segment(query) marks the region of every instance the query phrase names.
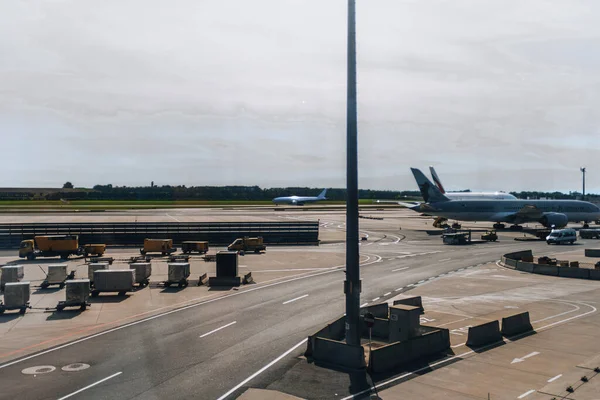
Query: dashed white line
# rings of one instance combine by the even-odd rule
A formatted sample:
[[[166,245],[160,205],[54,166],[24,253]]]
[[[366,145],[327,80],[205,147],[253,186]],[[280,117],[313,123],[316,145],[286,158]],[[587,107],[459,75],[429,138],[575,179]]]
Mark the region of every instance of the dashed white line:
[[[395,269],[390,272],[394,272],[408,269],[410,267],[403,267],[401,268]]]
[[[366,306],[367,304],[368,306],[368,302],[366,303],[365,303],[361,305],[360,304],[360,308],[362,308]]]
[[[443,262],[452,260],[452,258],[448,258],[446,259],[438,260],[438,262]]]
[[[405,287],[401,287],[394,290],[397,291],[395,292],[400,291]]]
[[[286,301],[282,303],[283,305],[291,303],[301,299],[309,296],[310,295],[307,294],[303,295],[299,297]]]
[[[534,389],[530,390],[522,394],[517,398],[520,399],[521,399],[535,392],[537,390],[532,390]]]
[[[418,281],[418,284],[424,283],[425,281],[426,280],[422,280]]]
[[[117,376],[123,373],[121,372],[117,372],[117,373],[102,379],[96,382],[85,387],[65,396],[58,399],[59,400],[63,400],[71,397],[84,391],[104,382]]]
[[[384,297],[390,295],[391,293],[392,292],[388,292],[383,295]]]
[[[211,334],[221,330],[232,325],[236,323],[238,321],[234,321],[221,327],[215,329],[200,336],[200,338],[206,337],[207,336]]]
[[[374,302],[380,299],[380,297],[377,297],[372,300]]]
[[[416,285],[414,284],[408,284],[407,287],[413,287]]]
[[[458,270],[458,271],[462,271],[466,268],[461,268],[459,269]]]
[[[560,374],[546,381],[549,383],[550,383],[560,378],[561,376],[562,378],[562,374]]]

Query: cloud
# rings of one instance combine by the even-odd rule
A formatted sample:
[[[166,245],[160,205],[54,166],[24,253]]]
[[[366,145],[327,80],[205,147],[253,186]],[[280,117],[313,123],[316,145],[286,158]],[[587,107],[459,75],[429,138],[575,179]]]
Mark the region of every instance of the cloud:
[[[0,131],[3,141],[1,186],[58,186],[68,180],[85,187],[98,183],[127,184],[239,184],[269,186],[345,186],[345,159],[346,3],[311,0],[202,1],[112,0],[97,2],[35,0],[0,3]],[[600,6],[586,1],[539,0],[518,3],[495,0],[417,1],[386,0],[357,3],[360,184],[361,188],[415,189],[409,167],[436,165],[447,187],[489,190],[580,190],[579,165],[588,165],[588,190],[600,191],[600,179],[593,169],[598,142],[599,58],[593,51],[600,40]]]

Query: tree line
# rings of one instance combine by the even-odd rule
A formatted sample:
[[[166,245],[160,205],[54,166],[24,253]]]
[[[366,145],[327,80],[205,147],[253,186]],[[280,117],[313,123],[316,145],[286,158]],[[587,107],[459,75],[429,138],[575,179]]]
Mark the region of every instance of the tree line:
[[[56,189],[43,193],[41,189],[21,190],[17,192],[0,191],[0,200],[87,200],[146,201],[269,201],[276,197],[296,195],[305,196],[317,196],[323,188],[296,187],[274,188],[262,188],[258,186],[192,186],[188,187],[184,185],[174,186],[169,185],[157,186],[129,186],[95,185],[92,189],[80,188],[74,188],[71,182],[67,182],[60,191]],[[422,200],[420,192],[415,190],[401,191],[360,189],[359,194],[360,199],[400,200]],[[510,193],[521,199],[581,199],[581,193],[576,192],[563,193],[559,192],[522,191]],[[327,199],[333,201],[346,201],[346,190],[342,188],[330,188],[327,193]],[[592,194],[586,194],[586,200],[600,202],[600,195]]]

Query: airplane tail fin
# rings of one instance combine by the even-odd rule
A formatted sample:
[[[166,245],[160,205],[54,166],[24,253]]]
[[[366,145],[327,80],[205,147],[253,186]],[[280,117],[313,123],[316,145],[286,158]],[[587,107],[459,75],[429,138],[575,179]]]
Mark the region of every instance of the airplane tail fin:
[[[420,170],[415,168],[411,168],[411,170],[419,187],[422,196],[426,203],[430,203],[450,201],[450,199],[445,196]]]
[[[326,193],[328,189],[324,189],[318,196],[319,199],[326,199]]]
[[[433,166],[430,166],[429,169],[434,182],[442,194],[445,194],[445,190],[442,184],[440,179],[437,174]]]

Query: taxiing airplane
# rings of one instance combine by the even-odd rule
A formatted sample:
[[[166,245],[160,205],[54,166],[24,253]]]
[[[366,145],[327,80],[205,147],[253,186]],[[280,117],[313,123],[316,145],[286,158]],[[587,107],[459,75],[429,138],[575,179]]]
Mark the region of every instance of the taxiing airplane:
[[[463,221],[485,221],[494,222],[494,228],[502,228],[504,223],[511,223],[516,225],[529,222],[539,223],[548,228],[562,228],[570,222],[585,222],[594,221],[600,219],[600,208],[589,202],[573,200],[452,200],[442,193],[419,169],[411,168],[413,174],[425,202],[416,206],[408,204],[405,205],[414,211],[434,216]]]
[[[315,202],[323,200],[326,200],[326,195],[327,189],[325,189],[317,196],[295,196],[277,197],[272,200],[276,205],[283,204],[288,204],[301,206],[307,203]]]
[[[429,169],[434,182],[442,194],[452,200],[486,200],[490,199],[497,200],[518,200],[515,196],[511,194],[498,191],[496,192],[446,192],[433,166],[430,166]]]

